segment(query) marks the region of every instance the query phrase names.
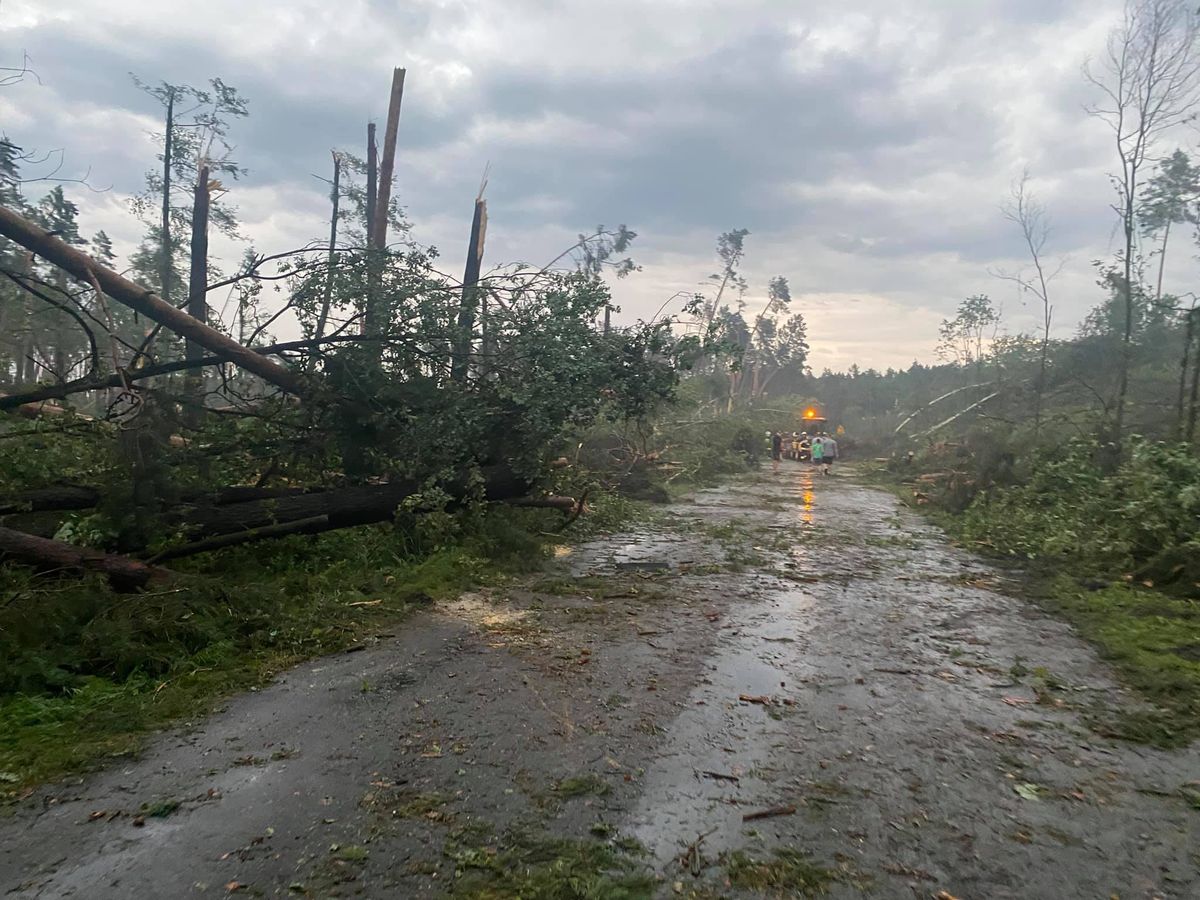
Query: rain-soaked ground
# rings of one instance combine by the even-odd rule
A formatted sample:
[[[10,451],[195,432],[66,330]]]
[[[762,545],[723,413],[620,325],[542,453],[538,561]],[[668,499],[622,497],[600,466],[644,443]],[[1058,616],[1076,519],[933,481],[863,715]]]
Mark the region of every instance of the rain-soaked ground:
[[[471,595],[416,617],[371,649],[299,666],[268,689],[237,697],[209,719],[163,736],[140,758],[91,777],[46,787],[0,821],[0,891],[11,897],[159,898],[221,896],[397,897],[480,896],[479,884],[540,872],[542,896],[796,896],[818,883],[833,897],[1076,898],[1200,898],[1200,813],[1178,789],[1200,778],[1200,751],[1165,752],[1102,738],[1085,726],[1088,710],[1138,703],[1072,630],[1020,599],[1019,585],[951,543],[929,523],[843,472],[828,478],[794,465],[709,491],[666,511],[652,527],[574,547],[528,584]],[[604,894],[599,871],[552,880],[568,863],[518,851],[550,836],[618,846],[657,880],[640,894]]]

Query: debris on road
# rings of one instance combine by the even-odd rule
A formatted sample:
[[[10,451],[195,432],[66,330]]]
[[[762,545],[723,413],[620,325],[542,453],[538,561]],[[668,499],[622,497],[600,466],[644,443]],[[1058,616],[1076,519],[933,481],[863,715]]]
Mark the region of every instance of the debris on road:
[[[794,814],[797,810],[796,805],[784,805],[743,814],[742,821],[746,822],[783,816],[788,816]]]

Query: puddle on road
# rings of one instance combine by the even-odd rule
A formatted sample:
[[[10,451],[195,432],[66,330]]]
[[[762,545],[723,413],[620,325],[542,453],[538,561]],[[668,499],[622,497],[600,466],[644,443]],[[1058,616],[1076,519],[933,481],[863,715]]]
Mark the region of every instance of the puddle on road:
[[[815,673],[803,660],[813,596],[798,588],[781,588],[760,602],[730,610],[727,617],[739,629],[711,659],[702,682],[689,695],[686,708],[671,724],[657,759],[644,774],[642,793],[625,830],[644,844],[662,867],[678,857],[700,835],[710,831],[701,848],[707,856],[741,845],[742,814],[772,805],[772,787],[756,773],[767,761],[775,745],[786,733],[785,724],[774,717],[792,715],[798,709],[783,702],[796,696],[804,678]],[[740,695],[771,698],[772,706],[738,701]]]

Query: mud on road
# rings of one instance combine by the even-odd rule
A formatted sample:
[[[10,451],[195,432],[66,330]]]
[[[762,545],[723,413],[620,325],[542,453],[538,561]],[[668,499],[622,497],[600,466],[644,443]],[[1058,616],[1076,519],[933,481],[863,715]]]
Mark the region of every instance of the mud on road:
[[[1138,703],[1073,631],[1019,598],[1019,588],[893,500],[843,472],[827,478],[793,465],[699,494],[633,532],[563,549],[548,571],[513,587],[472,594],[414,617],[370,649],[301,665],[266,689],[235,698],[208,720],[159,737],[143,756],[92,776],[45,787],[0,819],[0,891],[11,897],[535,897],[770,896],[1021,898],[1200,898],[1200,813],[1179,788],[1200,778],[1198,749],[1168,752],[1107,740],[1086,725],[1095,707]]]

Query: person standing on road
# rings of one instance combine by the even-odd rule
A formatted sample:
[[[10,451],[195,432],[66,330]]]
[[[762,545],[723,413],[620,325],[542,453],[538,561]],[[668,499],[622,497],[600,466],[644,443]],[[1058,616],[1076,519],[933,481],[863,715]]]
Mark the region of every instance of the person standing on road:
[[[783,439],[781,434],[777,430],[771,434],[771,442],[773,465],[773,471],[777,472],[779,471],[782,454]]]
[[[824,440],[819,434],[813,438],[811,445],[811,461],[814,466],[819,466],[823,464],[824,448]]]
[[[823,455],[824,467],[823,471],[825,475],[831,474],[833,462],[838,458],[838,446],[836,441],[833,436],[825,435],[823,442]]]

